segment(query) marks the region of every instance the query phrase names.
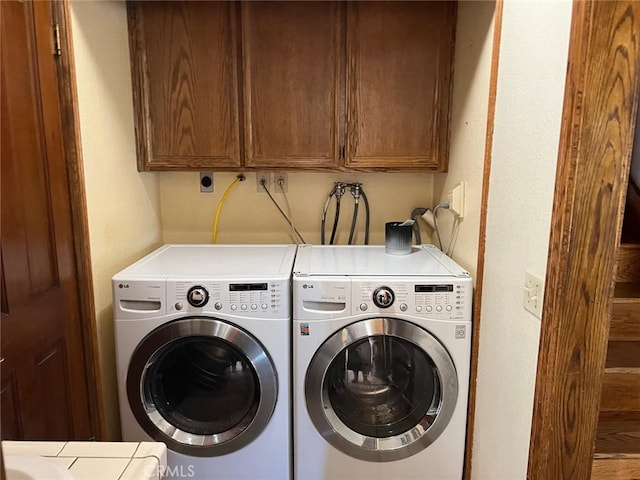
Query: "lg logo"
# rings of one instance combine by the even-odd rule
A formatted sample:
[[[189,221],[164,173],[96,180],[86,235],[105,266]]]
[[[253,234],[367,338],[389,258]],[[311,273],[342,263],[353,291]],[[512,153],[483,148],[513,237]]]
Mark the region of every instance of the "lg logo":
[[[304,289],[312,289],[314,288],[313,284],[303,284],[302,287]]]
[[[123,284],[121,283],[117,286],[121,289],[127,289],[129,288],[129,284]]]

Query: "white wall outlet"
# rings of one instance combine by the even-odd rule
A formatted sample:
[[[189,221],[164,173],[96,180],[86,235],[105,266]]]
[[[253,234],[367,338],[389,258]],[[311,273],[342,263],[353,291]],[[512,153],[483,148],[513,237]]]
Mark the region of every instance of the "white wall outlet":
[[[288,190],[288,176],[286,172],[279,172],[274,174],[274,189],[276,193],[286,193]]]
[[[541,278],[527,271],[525,276],[525,280],[523,304],[524,308],[540,319],[542,316],[542,311],[544,288],[544,280]]]
[[[464,218],[465,210],[465,186],[466,182],[461,182],[451,190],[448,195],[449,210],[454,214],[460,219]]]
[[[257,193],[266,193],[266,192],[263,186],[263,182],[267,189],[271,192],[272,188],[272,177],[270,173],[266,172],[256,172],[256,189]]]

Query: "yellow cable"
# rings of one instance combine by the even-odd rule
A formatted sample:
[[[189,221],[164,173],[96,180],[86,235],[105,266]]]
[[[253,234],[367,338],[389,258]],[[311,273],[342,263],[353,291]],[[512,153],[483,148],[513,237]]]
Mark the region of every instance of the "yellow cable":
[[[244,179],[244,175],[239,175],[227,188],[224,193],[219,202],[216,210],[213,228],[212,237],[212,241],[211,243],[215,244],[217,239],[217,235],[219,219],[222,207],[227,198],[229,194],[238,183]]]

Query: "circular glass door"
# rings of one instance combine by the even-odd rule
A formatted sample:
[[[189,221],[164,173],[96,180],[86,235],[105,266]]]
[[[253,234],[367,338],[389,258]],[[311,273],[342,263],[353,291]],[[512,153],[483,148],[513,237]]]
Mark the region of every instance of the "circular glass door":
[[[216,319],[192,317],[168,323],[150,333],[138,346],[132,357],[127,378],[127,391],[130,405],[134,415],[144,430],[154,439],[165,442],[171,450],[195,456],[218,456],[238,450],[258,436],[266,426],[274,410],[277,398],[277,373],[265,349],[256,339],[240,328]]]
[[[411,323],[391,318],[378,318],[354,323],[335,333],[316,352],[307,371],[305,386],[307,406],[312,422],[327,441],[344,453],[359,459],[374,461],[390,461],[408,457],[428,447],[444,430],[453,413],[457,399],[458,385],[455,367],[446,349],[428,332]]]

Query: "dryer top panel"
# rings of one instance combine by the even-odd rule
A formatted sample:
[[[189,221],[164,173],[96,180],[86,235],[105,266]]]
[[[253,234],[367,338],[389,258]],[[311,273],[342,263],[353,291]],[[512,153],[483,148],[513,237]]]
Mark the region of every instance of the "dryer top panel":
[[[330,246],[302,245],[298,247],[298,252],[293,270],[294,275],[298,276],[325,275],[339,275],[358,276],[362,275],[391,276],[439,276],[469,277],[469,273],[433,245],[427,245],[413,246],[411,254],[401,255],[386,254],[384,246]]]
[[[221,280],[269,278],[273,279],[290,277],[296,251],[296,245],[192,245],[169,244],[159,248],[117,274],[113,279],[128,278],[166,279],[177,278],[203,278]]]

